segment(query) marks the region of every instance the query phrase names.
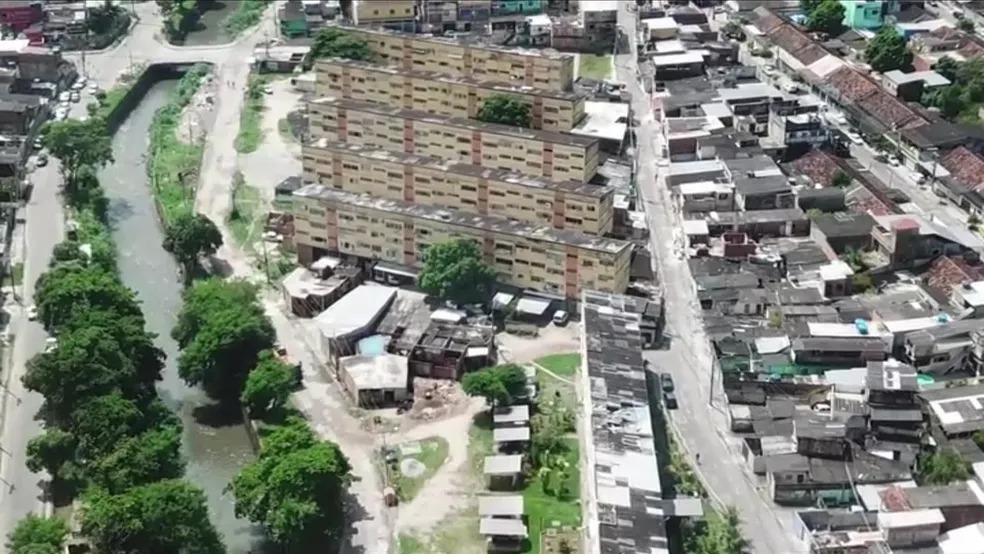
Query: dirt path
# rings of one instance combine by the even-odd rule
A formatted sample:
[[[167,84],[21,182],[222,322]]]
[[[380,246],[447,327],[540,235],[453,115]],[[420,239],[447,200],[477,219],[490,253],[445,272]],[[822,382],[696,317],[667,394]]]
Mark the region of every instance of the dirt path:
[[[219,86],[219,82],[214,75],[208,75],[203,82],[189,104],[182,110],[181,121],[175,131],[177,138],[185,144],[195,144],[205,139],[213,122],[214,112],[214,99]]]
[[[279,122],[298,104],[300,96],[290,84],[288,77],[267,84],[272,93],[265,96],[262,121],[263,141],[255,152],[239,156],[239,166],[247,182],[259,190],[263,199],[270,203],[274,197],[274,187],[286,178],[299,175],[303,169],[298,154],[301,148],[298,144],[285,141],[278,131]]]
[[[444,438],[449,446],[448,458],[432,477],[427,481],[412,501],[398,508],[396,526],[401,531],[428,534],[451,513],[465,507],[472,494],[471,478],[468,465],[468,431],[472,424],[474,416],[486,408],[484,399],[477,398],[471,400],[465,413],[443,420],[419,426],[397,436],[388,437],[388,441],[397,440],[401,443],[420,440],[435,436]]]

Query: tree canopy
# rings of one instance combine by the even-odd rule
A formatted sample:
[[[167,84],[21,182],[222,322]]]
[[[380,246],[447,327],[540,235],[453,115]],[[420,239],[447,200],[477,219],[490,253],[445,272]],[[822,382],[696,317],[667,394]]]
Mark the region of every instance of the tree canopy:
[[[366,42],[336,27],[324,27],[316,36],[310,51],[311,60],[330,57],[361,61],[372,61],[373,53]]]
[[[921,103],[927,106],[939,108],[941,115],[948,120],[966,123],[979,123],[978,106],[984,103],[984,58],[973,58],[966,61],[958,62],[949,57],[943,57],[934,65],[933,69],[951,81],[950,85],[934,88],[923,93]]]
[[[950,450],[941,450],[920,459],[918,478],[921,484],[932,485],[947,485],[954,482],[968,479],[971,474],[970,463],[957,452]]]
[[[163,248],[174,256],[177,260],[181,264],[186,282],[190,282],[199,261],[202,257],[214,254],[223,243],[221,233],[214,223],[207,217],[201,214],[182,213],[167,227],[163,244]]]
[[[39,279],[35,292],[35,301],[39,319],[49,331],[65,325],[73,317],[91,309],[97,309],[112,312],[115,317],[137,317],[142,319],[142,313],[133,291],[124,286],[116,276],[96,266],[60,265],[43,274]]]
[[[487,98],[479,110],[476,119],[486,122],[522,127],[530,127],[531,121],[531,106],[521,99],[509,94],[496,94]]]
[[[61,162],[61,170],[68,189],[72,188],[83,166],[101,167],[113,161],[113,157],[110,137],[105,121],[100,118],[90,118],[84,121],[72,119],[48,123],[42,128],[41,135],[42,145]]]
[[[425,253],[423,265],[418,278],[418,285],[428,294],[460,304],[488,301],[491,297],[497,275],[495,270],[485,262],[477,244],[473,241],[465,239],[455,239],[431,245]]]
[[[327,537],[337,537],[344,522],[343,493],[349,482],[350,463],[335,443],[316,441],[303,421],[291,418],[285,426],[272,431],[259,458],[244,468],[232,483],[237,515],[266,526],[271,537],[289,550],[308,551]]]
[[[218,534],[210,522],[204,494],[183,480],[166,480],[132,488],[121,494],[114,495],[96,488],[87,495],[82,518],[82,531],[92,542],[97,551],[125,554],[224,554],[224,548]]]
[[[838,188],[846,188],[850,186],[852,182],[851,178],[848,174],[843,171],[837,171],[832,178],[831,183],[832,186]]]
[[[63,519],[56,517],[45,518],[31,513],[18,522],[17,527],[8,535],[7,548],[11,554],[61,554],[64,544],[69,532],[68,526]]]
[[[246,282],[211,279],[196,283],[186,292],[184,304],[173,334],[183,349],[178,361],[178,372],[183,380],[192,386],[201,386],[210,397],[227,401],[238,401],[249,373],[256,365],[261,351],[273,348],[275,341],[275,332],[255,295],[255,288]],[[223,302],[231,297],[240,300],[234,303]]]
[[[867,62],[875,71],[883,73],[894,70],[907,70],[911,68],[913,56],[903,36],[892,25],[886,25],[868,42],[865,51],[865,58]]]
[[[527,387],[526,371],[520,366],[515,364],[504,364],[497,366],[491,367],[468,373],[463,376],[461,381],[464,392],[471,396],[480,396],[485,398],[490,405],[496,405],[520,397],[526,393]]]
[[[808,13],[806,21],[807,28],[811,31],[827,33],[829,35],[835,35],[839,33],[842,28],[843,20],[845,16],[845,7],[837,0],[822,0],[813,7]]]
[[[696,554],[743,554],[747,548],[747,544],[741,534],[739,513],[734,506],[728,506],[723,513],[713,512],[706,515],[705,519],[697,523],[693,532],[689,534],[690,538],[687,551]]]
[[[271,350],[266,350],[260,353],[256,366],[248,375],[240,399],[243,405],[254,418],[261,418],[270,413],[281,409],[285,406],[295,382],[294,372],[292,368],[284,362]]]

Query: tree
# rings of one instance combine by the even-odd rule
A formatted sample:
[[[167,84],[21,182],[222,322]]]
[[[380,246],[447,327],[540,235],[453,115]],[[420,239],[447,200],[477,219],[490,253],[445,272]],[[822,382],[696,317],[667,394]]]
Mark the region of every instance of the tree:
[[[42,129],[41,138],[43,146],[61,162],[61,171],[68,190],[73,188],[80,170],[85,166],[101,167],[113,161],[113,157],[110,137],[105,121],[100,118],[90,118],[84,121],[71,119],[46,124]]]
[[[67,240],[56,245],[53,250],[50,262],[50,268],[60,263],[77,262],[82,264],[85,260],[85,255],[82,253],[81,246],[77,241]]]
[[[800,0],[800,5],[801,9],[805,15],[809,16],[824,0]]]
[[[82,468],[76,460],[76,451],[77,443],[74,436],[69,433],[56,428],[50,428],[45,433],[30,440],[26,450],[27,457],[26,464],[29,469],[34,472],[46,472],[51,476],[54,486],[59,490],[65,492],[74,492],[80,487],[83,481]]]
[[[208,279],[195,282],[193,286],[184,292],[182,308],[178,315],[176,324],[171,334],[181,348],[185,348],[205,326],[209,316],[227,306],[237,304],[256,304],[257,288],[253,285],[245,281],[227,281],[220,279]]]
[[[958,72],[960,68],[960,64],[950,56],[943,56],[933,65],[932,69],[952,82],[957,80]]]
[[[181,477],[184,472],[185,466],[181,453],[181,440],[179,426],[171,426],[148,431],[140,435],[128,437],[117,444],[114,451],[94,463],[89,472],[93,483],[112,494],[121,494],[133,488],[157,482],[163,479],[176,479]]]
[[[214,223],[208,218],[201,214],[186,213],[179,216],[167,227],[163,244],[163,248],[174,256],[182,266],[186,283],[190,281],[201,257],[214,254],[223,243],[221,233]]]
[[[97,488],[87,495],[82,518],[82,532],[91,540],[96,551],[124,554],[221,554],[225,551],[218,534],[210,522],[204,494],[183,480],[165,480],[133,488],[121,494],[114,495]]]
[[[86,25],[89,32],[96,35],[102,35],[110,33],[119,18],[126,17],[126,13],[121,6],[113,3],[109,0],[106,0],[103,5],[90,8],[86,19]]]
[[[805,213],[808,218],[812,220],[821,216],[825,213],[818,208],[809,208]]]
[[[430,246],[425,253],[423,267],[419,273],[418,284],[428,294],[460,304],[489,301],[497,275],[494,269],[484,262],[482,254],[476,242],[465,239],[454,239]]]
[[[98,267],[81,267],[77,265],[64,265],[56,267],[42,275],[38,282],[35,292],[35,302],[40,320],[48,331],[60,328],[76,315],[88,309],[97,307],[102,310],[113,312],[118,317],[143,317],[140,308],[133,291],[125,287],[116,276]]]
[[[697,532],[693,535],[692,544],[687,550],[699,554],[743,554],[746,550],[746,542],[741,535],[739,514],[735,506],[728,506],[723,513],[714,512],[708,515],[703,521],[698,524]]]
[[[274,347],[275,331],[255,296],[233,304],[216,305],[215,299],[202,298],[202,294],[217,293],[217,298],[240,297],[244,290],[254,290],[252,286],[237,282],[209,280],[202,284],[196,283],[186,297],[192,301],[184,303],[175,334],[183,349],[178,361],[178,373],[188,385],[201,386],[210,397],[226,401],[238,402],[248,374],[257,364],[260,352]],[[206,312],[200,311],[206,307],[210,309]]]
[[[371,61],[374,57],[373,53],[366,42],[336,27],[325,27],[317,35],[310,51],[311,60],[330,57],[362,61]]]
[[[971,34],[975,33],[976,27],[974,22],[968,19],[962,19],[957,22],[957,29],[967,33]]]
[[[298,423],[295,419],[285,430],[277,428],[269,437],[276,448],[265,448],[258,459],[244,468],[231,485],[235,498],[236,514],[256,523],[264,524],[272,538],[288,550],[310,551],[326,537],[337,537],[345,518],[342,497],[350,479],[350,464],[336,444],[329,442],[315,442],[310,445],[307,436],[298,430]],[[284,431],[287,437],[277,437]],[[288,450],[290,444],[298,447]]]
[[[506,94],[496,94],[487,98],[478,112],[477,119],[489,123],[509,125],[519,127],[529,127],[531,122],[531,108],[529,104],[514,96]]]
[[[807,28],[811,31],[822,32],[832,36],[840,32],[845,14],[845,7],[837,0],[822,0],[808,15],[806,23]]]
[[[465,393],[471,396],[480,396],[485,398],[490,405],[495,405],[521,396],[526,393],[527,382],[525,370],[520,366],[515,364],[504,364],[498,366],[486,368],[465,374],[462,378],[462,387]]]
[[[838,171],[832,178],[831,183],[832,186],[838,188],[846,188],[850,186],[852,182],[851,177],[846,173],[842,171]]]
[[[26,554],[50,552],[54,554],[60,554],[69,531],[68,527],[63,519],[56,517],[42,517],[31,513],[17,523],[17,527],[8,535],[7,548],[11,554]]]
[[[907,46],[905,38],[891,25],[885,25],[868,43],[865,50],[865,58],[868,64],[876,71],[882,73],[894,70],[908,70],[911,66],[913,55]]]
[[[852,287],[855,292],[862,293],[869,290],[874,287],[873,279],[868,272],[861,272],[853,275],[851,279]]]
[[[957,452],[950,450],[941,450],[922,458],[918,468],[918,474],[921,484],[936,485],[947,485],[954,482],[967,480],[970,475],[970,463]]]
[[[103,456],[112,450],[119,441],[138,432],[142,425],[143,415],[135,402],[124,397],[118,392],[113,392],[107,395],[97,397],[85,403],[74,413],[70,427],[77,442],[79,457],[83,459],[94,459]]]
[[[271,350],[265,350],[259,354],[257,365],[249,374],[246,380],[240,400],[243,405],[252,417],[262,418],[271,413],[280,410],[285,406],[294,385],[294,373],[291,367],[285,363]]]

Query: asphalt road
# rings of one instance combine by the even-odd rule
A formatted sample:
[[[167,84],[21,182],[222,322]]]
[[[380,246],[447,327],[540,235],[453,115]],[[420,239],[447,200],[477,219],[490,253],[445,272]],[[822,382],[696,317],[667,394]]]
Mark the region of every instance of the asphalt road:
[[[789,554],[807,551],[804,545],[795,539],[789,513],[775,508],[763,495],[746,471],[737,442],[729,435],[720,384],[711,385],[714,360],[704,330],[695,288],[683,248],[680,218],[671,201],[670,192],[658,171],[659,154],[662,150],[659,137],[659,127],[650,109],[650,101],[638,82],[635,53],[616,57],[617,80],[626,84],[632,96],[633,109],[640,124],[637,128],[637,181],[649,224],[652,248],[664,288],[669,346],[663,350],[648,352],[646,356],[653,370],[671,372],[677,385],[679,409],[672,411],[671,422],[691,460],[700,453],[701,465],[694,464],[717,504],[737,506],[743,522],[743,532],[750,544],[750,550],[757,553]],[[620,4],[619,25],[626,30],[635,29],[636,14],[629,9],[630,1]],[[713,389],[714,405],[709,403]]]

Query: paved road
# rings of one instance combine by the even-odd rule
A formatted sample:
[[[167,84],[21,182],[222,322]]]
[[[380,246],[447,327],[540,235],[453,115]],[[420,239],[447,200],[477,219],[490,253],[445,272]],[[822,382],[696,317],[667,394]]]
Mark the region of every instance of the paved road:
[[[680,408],[673,412],[672,423],[683,438],[682,443],[688,454],[701,454],[702,464],[696,468],[709,488],[713,498],[721,503],[736,506],[743,520],[743,531],[754,553],[788,554],[807,551],[804,545],[793,538],[792,523],[786,512],[774,511],[771,502],[765,500],[747,473],[733,439],[729,441],[720,386],[716,388],[715,407],[708,404],[713,359],[703,328],[693,280],[682,249],[679,216],[674,210],[669,191],[657,171],[658,151],[658,127],[649,108],[649,100],[638,83],[635,54],[618,56],[616,67],[619,81],[627,84],[640,125],[637,129],[638,188],[645,204],[651,235],[652,249],[656,256],[660,277],[665,288],[667,327],[672,342],[667,349],[646,354],[654,369],[671,371],[677,383]],[[624,30],[635,29],[636,14],[629,10],[629,1],[620,4],[619,23]]]

